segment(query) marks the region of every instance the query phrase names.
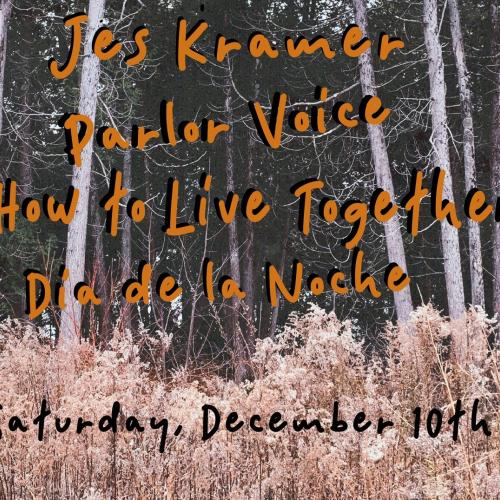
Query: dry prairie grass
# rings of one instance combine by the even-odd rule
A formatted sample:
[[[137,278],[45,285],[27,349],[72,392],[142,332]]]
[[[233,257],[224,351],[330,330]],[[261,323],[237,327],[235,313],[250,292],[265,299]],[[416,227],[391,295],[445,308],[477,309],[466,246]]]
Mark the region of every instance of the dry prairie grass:
[[[378,355],[367,357],[353,327],[314,307],[303,317],[293,317],[276,342],[260,340],[254,359],[255,380],[240,386],[207,373],[205,378],[193,380],[185,373],[178,373],[161,382],[154,377],[129,337],[116,338],[111,349],[103,352],[82,344],[76,353],[62,352],[41,341],[37,331],[10,325],[1,327],[0,385],[0,430],[0,497],[5,498],[75,498],[96,499],[119,498],[265,499],[380,498],[498,498],[500,494],[498,350],[491,348],[492,324],[481,311],[470,310],[461,320],[447,321],[429,306],[417,309],[408,329],[389,326],[384,334],[386,349]],[[257,412],[264,421],[273,411],[281,411],[288,422],[295,418],[320,419],[327,430],[294,432],[289,426],[281,432],[252,432],[246,425],[234,434],[222,430],[204,443],[201,438],[201,408],[206,403],[214,405],[224,416],[234,410],[244,419]],[[114,400],[122,404],[117,433],[86,428],[78,437],[73,430],[60,434],[54,430],[54,416],[78,418],[79,414],[93,421],[110,412]],[[341,417],[350,422],[361,409],[374,422],[381,416],[395,423],[378,436],[373,426],[362,433],[351,430],[337,434],[329,430],[333,401],[339,401]],[[423,414],[435,407],[444,411],[442,432],[435,438],[429,437],[423,422],[419,439],[413,439],[413,409],[421,406]],[[43,443],[37,441],[37,428],[31,424],[27,433],[8,431],[8,419],[15,414],[29,424],[38,415],[43,398],[48,401],[52,415],[47,419]],[[473,432],[469,423],[473,399],[480,399],[480,416],[486,420],[493,435],[487,438],[481,430]],[[170,425],[164,454],[158,451],[160,431],[147,426],[150,417],[168,417]],[[456,442],[452,439],[451,426],[447,422],[458,398],[466,411]],[[146,428],[144,432],[126,432],[124,419],[133,414]],[[178,423],[184,427],[178,438],[172,435]]]

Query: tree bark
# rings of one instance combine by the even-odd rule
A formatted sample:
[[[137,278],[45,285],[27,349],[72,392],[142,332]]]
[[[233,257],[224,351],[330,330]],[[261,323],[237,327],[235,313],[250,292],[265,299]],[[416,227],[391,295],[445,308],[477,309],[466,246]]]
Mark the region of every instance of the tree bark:
[[[458,74],[458,80],[461,106],[463,133],[463,155],[466,192],[477,186],[476,185],[475,144],[472,111],[472,104],[469,74],[467,68],[460,19],[458,0],[448,0],[448,8],[450,17],[453,51]],[[480,232],[480,225],[468,218],[469,253],[471,282],[471,297],[473,305],[485,306],[483,271]]]
[[[252,221],[246,221],[246,245],[243,262],[243,288],[246,292],[246,296],[244,300],[244,314],[246,326],[246,334],[248,339],[249,347],[253,353],[255,335],[254,314],[254,291],[255,285],[254,278],[255,256],[254,233],[254,227]],[[252,171],[253,167],[254,144],[252,144],[253,139],[249,137],[249,161],[247,181],[249,188],[253,182],[253,175]]]
[[[153,275],[156,270],[159,248],[157,238],[157,232],[155,224],[154,205],[154,198],[153,193],[157,180],[149,164],[147,155],[144,155],[144,170],[146,177],[146,198],[149,204],[148,226],[147,249],[148,261],[153,266]],[[152,294],[151,299],[151,317],[158,330],[167,331],[168,316],[165,321],[165,310],[164,303],[158,298],[156,294]]]
[[[69,225],[65,266],[70,272],[69,278],[65,283],[66,306],[61,315],[61,324],[60,341],[64,346],[74,343],[80,335],[82,311],[81,306],[75,298],[73,292],[75,285],[84,280],[86,243],[89,203],[89,194],[93,148],[93,137],[83,150],[81,167],[73,167],[72,186],[80,191],[78,206],[72,221]],[[88,21],[84,47],[84,54],[81,73],[79,113],[88,116],[91,120],[95,121],[97,102],[97,89],[99,81],[99,60],[92,52],[92,40],[103,16],[105,0],[89,0]]]
[[[493,37],[491,47],[494,67],[495,79],[495,90],[493,95],[492,108],[491,139],[490,140],[491,147],[490,154],[490,169],[495,197],[500,197],[500,32],[500,7],[497,0],[493,0],[491,7],[491,15],[493,27]],[[494,243],[493,247],[494,267],[494,311],[500,319],[500,223],[494,223]]]
[[[393,200],[395,199],[394,187],[383,129],[381,125],[373,125],[367,124],[375,173],[378,186],[388,192]],[[397,215],[384,224],[384,230],[389,261],[397,263],[407,274],[407,269],[403,239],[401,233],[399,216]],[[359,57],[360,71],[360,77],[363,94],[375,96],[377,91],[371,55],[371,51],[369,50]],[[394,298],[397,317],[399,321],[406,322],[413,309],[410,288],[406,287],[402,291],[394,293]],[[354,6],[356,23],[367,35],[368,29],[366,10],[366,0],[354,0]]]
[[[33,188],[32,163],[32,149],[30,143],[30,138],[32,131],[31,120],[27,118],[24,128],[25,134],[23,134],[20,154],[21,166],[19,192],[23,198],[28,198],[32,197],[34,193]]]
[[[255,347],[255,336],[256,330],[254,322],[254,312],[255,300],[254,296],[255,282],[254,271],[255,265],[254,222],[246,221],[246,246],[243,263],[243,287],[246,293],[244,304],[244,315],[246,323],[246,332],[248,345],[252,355]],[[254,182],[254,175],[256,160],[256,144],[251,134],[249,134],[248,153],[247,187],[251,187]],[[258,78],[258,71],[260,64],[258,59],[255,59],[255,68],[254,99],[257,101],[260,93],[260,86]]]
[[[289,239],[290,212],[291,211],[287,210],[284,229],[282,249],[280,264],[279,270],[280,276],[284,277],[285,265],[288,251]],[[276,307],[272,308],[271,319],[269,330],[269,335],[271,339],[275,339],[276,332],[278,323],[279,310],[283,302],[283,298],[280,292],[278,290],[278,302]]]
[[[246,342],[239,322],[239,318],[241,310],[241,305],[240,300],[236,297],[232,297],[229,314],[231,331],[230,334],[233,340],[234,375],[237,384],[244,380],[247,374],[247,353]],[[240,260],[236,220],[233,220],[228,227],[229,262],[230,266],[231,278],[241,285]],[[234,133],[232,127],[226,135],[226,187],[228,192],[235,192],[234,167]],[[231,84],[227,81],[225,89],[225,114],[228,118],[228,122],[232,124],[232,111]]]
[[[4,83],[4,78],[7,50],[7,34],[12,8],[12,4],[11,0],[0,0],[0,140],[3,130],[3,113]]]
[[[433,151],[434,166],[439,167],[446,172],[444,187],[444,195],[448,200],[453,201],[452,175],[450,165],[447,125],[446,102],[446,92],[442,51],[439,38],[437,11],[437,0],[423,0],[423,16],[425,44],[427,49],[429,73],[431,106],[432,134],[431,140]],[[465,304],[458,231],[444,219],[441,223],[441,239],[449,315],[452,319],[461,316],[465,309]]]
[[[98,325],[98,330],[95,336],[99,345],[106,346],[111,339],[112,335],[112,312],[111,289],[111,283],[105,260],[103,235],[104,229],[99,206],[97,195],[92,196],[93,223],[92,234],[94,242],[93,265],[92,272],[95,284],[95,288],[97,295],[102,299],[102,304],[98,307],[100,320]],[[97,186],[93,186],[96,192]]]
[[[130,278],[131,274],[132,256],[132,222],[126,211],[126,206],[130,198],[130,193],[132,174],[132,156],[131,147],[125,151],[123,169],[123,186],[129,190],[123,200],[124,206],[122,212],[123,219],[121,237],[121,261],[122,265],[121,274],[121,283],[125,283],[126,280]],[[131,319],[132,309],[132,305],[122,297],[121,305],[122,309],[121,314],[122,319],[121,324],[124,329],[130,330],[132,325]]]
[[[31,117],[32,101],[31,83],[32,73],[30,66],[30,59],[26,54],[22,59],[22,69],[23,81],[21,85],[21,97],[23,101],[22,107],[23,123],[20,150],[20,161],[21,159],[19,190],[22,197],[25,198],[33,197],[34,192],[33,185],[33,149],[32,142],[33,126]],[[28,16],[24,21],[26,32],[26,42],[29,48],[33,42],[33,36],[34,24],[31,16]]]

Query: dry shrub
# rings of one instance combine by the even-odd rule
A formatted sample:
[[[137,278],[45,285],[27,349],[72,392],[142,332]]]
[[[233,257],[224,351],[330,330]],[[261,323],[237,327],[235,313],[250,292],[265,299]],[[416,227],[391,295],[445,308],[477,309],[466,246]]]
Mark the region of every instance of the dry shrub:
[[[498,350],[491,348],[492,324],[481,310],[471,310],[458,321],[447,321],[430,306],[416,310],[407,328],[388,326],[385,333],[386,351],[368,359],[352,326],[313,306],[303,317],[293,316],[276,341],[259,340],[254,360],[255,380],[240,386],[210,375],[196,381],[181,373],[159,382],[150,367],[140,360],[138,349],[128,336],[115,337],[111,350],[100,352],[82,344],[75,353],[52,349],[35,330],[10,324],[1,326],[0,391],[2,438],[0,442],[0,494],[2,498],[193,498],[262,499],[381,498],[494,498],[500,495]],[[202,442],[202,405],[213,404],[224,416],[235,410],[246,423],[252,414],[259,413],[263,421],[278,410],[289,423],[295,418],[320,419],[327,432],[293,431],[290,424],[283,432],[252,432],[247,425],[232,434],[223,429],[206,442]],[[73,430],[59,435],[54,429],[54,416],[77,418],[81,415],[96,422],[102,415],[109,414],[114,400],[122,404],[117,434],[87,428],[78,436]],[[49,402],[52,415],[47,419],[44,442],[37,442],[37,428],[32,425],[26,433],[8,431],[8,419],[17,413],[27,424],[38,415],[43,397]],[[425,416],[433,406],[444,411],[443,430],[435,439],[428,436],[424,420],[419,439],[413,438],[413,411],[418,405]],[[373,425],[363,433],[352,430],[352,418],[361,410],[375,424],[380,416],[395,423],[378,436]],[[487,438],[482,431],[471,432],[470,409],[475,398],[480,399],[480,417],[485,418],[493,435]],[[160,432],[147,425],[151,416],[170,419],[165,453],[158,452]],[[462,419],[458,439],[454,442],[448,421],[459,398],[468,414]],[[329,431],[333,401],[339,401],[341,417],[350,423],[348,432],[336,433]],[[146,428],[143,433],[125,431],[125,418],[133,414]],[[178,423],[184,427],[178,438],[172,435]]]

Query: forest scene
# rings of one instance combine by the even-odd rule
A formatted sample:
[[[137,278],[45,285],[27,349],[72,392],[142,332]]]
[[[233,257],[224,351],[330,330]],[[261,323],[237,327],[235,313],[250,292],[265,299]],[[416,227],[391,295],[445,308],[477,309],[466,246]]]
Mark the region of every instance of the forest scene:
[[[499,498],[500,494],[500,375],[499,371],[500,257],[500,8],[498,0],[279,0],[120,0],[52,1],[0,0],[0,459],[0,498],[159,499]]]

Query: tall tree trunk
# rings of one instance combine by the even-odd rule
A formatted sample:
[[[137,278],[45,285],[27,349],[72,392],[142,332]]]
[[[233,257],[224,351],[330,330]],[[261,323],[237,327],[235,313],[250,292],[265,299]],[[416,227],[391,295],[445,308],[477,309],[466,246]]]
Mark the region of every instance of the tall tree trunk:
[[[23,124],[20,135],[20,176],[18,180],[18,185],[20,200],[24,200],[33,197],[34,193],[33,182],[33,150],[32,139],[33,129],[31,117],[31,82],[30,59],[26,54],[22,58],[22,73],[23,81],[21,85],[21,96],[22,102],[21,109],[21,113]],[[25,294],[21,294],[17,316],[27,320],[26,309],[26,299]],[[33,24],[30,16],[25,21],[27,44],[29,48],[32,41]],[[19,274],[21,276],[23,272],[24,260],[20,258],[19,263],[20,267]]]
[[[382,125],[373,125],[367,124],[372,156],[378,186],[388,192],[393,200],[395,199],[394,189],[385,139]],[[401,233],[399,217],[395,216],[391,220],[384,224],[384,228],[389,261],[396,263],[407,272],[405,253],[403,241]],[[360,77],[363,94],[375,96],[377,91],[371,55],[371,51],[367,50],[359,59],[360,69]],[[404,290],[394,293],[395,306],[398,320],[403,322],[407,321],[413,308],[410,290],[407,286]],[[356,23],[367,35],[368,29],[366,10],[366,0],[354,0],[354,6]]]
[[[77,340],[80,333],[82,313],[81,305],[75,299],[73,291],[76,284],[84,280],[86,243],[89,202],[89,194],[93,148],[93,137],[83,150],[81,167],[73,167],[72,186],[80,191],[78,206],[73,219],[68,228],[66,259],[65,265],[70,271],[69,279],[65,283],[66,306],[61,315],[61,321],[60,342],[64,345],[69,345]],[[103,16],[105,0],[89,0],[88,21],[84,47],[84,56],[82,62],[80,89],[79,113],[88,116],[91,120],[95,121],[97,102],[97,89],[99,81],[99,59],[92,53],[92,40]]]
[[[472,111],[472,104],[469,74],[467,68],[459,13],[458,0],[448,0],[448,7],[450,16],[453,51],[457,68],[461,107],[463,132],[463,154],[465,181],[465,186],[467,192],[476,186],[475,146]],[[473,305],[485,306],[483,271],[480,232],[480,225],[468,218],[469,251],[471,283],[471,297]]]
[[[447,125],[446,104],[446,93],[442,52],[439,37],[437,11],[437,0],[423,0],[423,16],[425,44],[427,49],[429,73],[431,106],[433,159],[435,167],[439,167],[446,172],[444,187],[444,195],[448,200],[453,201],[452,176],[450,166]],[[441,223],[441,238],[449,314],[451,318],[458,318],[465,310],[465,304],[458,231],[444,219]]]
[[[247,363],[246,365],[247,353],[246,344],[240,324],[239,319],[241,308],[240,300],[236,297],[232,297],[229,314],[231,331],[230,334],[233,341],[234,376],[237,383],[243,381],[247,374]],[[228,226],[229,260],[231,276],[237,283],[241,284],[241,280],[238,237],[237,227],[235,218]],[[226,187],[228,192],[235,192],[234,165],[234,134],[233,127],[226,135]],[[232,123],[232,112],[231,83],[226,81],[225,94],[225,114],[229,123]]]
[[[11,0],[0,0],[0,140],[3,129],[3,111],[4,83],[4,78],[7,50],[7,37],[8,29],[12,8],[12,4]]]
[[[494,193],[497,198],[500,197],[500,6],[497,0],[493,0],[491,7],[491,15],[493,27],[493,36],[491,49],[493,58],[495,79],[495,89],[493,97],[492,106],[491,140],[490,165],[490,170],[492,177],[492,184],[494,187]],[[500,224],[494,222],[494,243],[493,247],[494,267],[494,311],[500,319]]]
[[[285,266],[288,251],[289,239],[290,212],[288,209],[285,221],[284,232],[282,240],[282,250],[280,262],[279,273],[282,278],[284,276]],[[275,338],[278,322],[279,310],[283,302],[283,298],[280,292],[278,290],[278,302],[276,307],[272,308],[271,318],[269,330],[269,335],[271,339]]]
[[[112,333],[112,312],[111,289],[111,282],[105,260],[103,235],[104,230],[97,194],[92,195],[92,209],[93,213],[92,220],[92,235],[94,242],[93,265],[92,273],[96,292],[102,301],[102,305],[98,306],[100,320],[98,325],[99,329],[93,334],[99,345],[106,346],[111,339]],[[94,183],[93,188],[95,194],[97,191],[97,187]]]
[[[21,87],[22,110],[23,122],[20,150],[20,154],[21,166],[19,188],[20,193],[23,198],[33,197],[34,192],[33,187],[33,150],[32,141],[33,127],[31,118],[32,100],[31,84],[32,72],[30,65],[31,60],[29,54],[32,52],[27,50],[25,54],[20,54],[22,62],[22,74],[23,80]],[[23,21],[26,32],[26,40],[27,49],[31,49],[33,42],[33,35],[34,25],[32,16],[27,16]]]
[[[243,287],[246,293],[244,304],[244,314],[246,325],[245,331],[249,348],[252,354],[255,346],[255,336],[256,330],[254,322],[254,299],[255,281],[254,274],[255,262],[254,225],[249,219],[246,223],[246,245],[243,262]],[[247,179],[247,186],[251,187],[254,182],[254,172],[256,169],[256,144],[251,134],[248,135],[248,156]],[[255,61],[255,68],[254,99],[257,101],[260,93],[260,86],[258,76],[258,70],[261,62],[257,59]]]
[[[254,224],[250,221],[246,221],[246,245],[243,262],[243,288],[246,292],[246,296],[244,300],[244,314],[246,326],[245,331],[248,340],[249,346],[253,353],[255,335],[254,314],[254,293],[255,285],[254,278],[255,256],[254,231]],[[252,137],[249,137],[249,160],[247,180],[248,186],[252,186],[253,180],[253,165],[255,150]]]
[[[28,198],[33,196],[34,192],[33,187],[32,164],[32,149],[30,144],[32,129],[31,120],[27,118],[24,128],[24,132],[20,149],[21,170],[20,174],[19,190],[22,198]]]
[[[149,164],[147,155],[145,153],[144,158],[144,170],[146,177],[146,199],[150,205],[148,219],[148,227],[147,248],[148,262],[151,263],[153,270],[153,275],[155,274],[157,263],[157,258],[159,251],[157,237],[157,232],[155,224],[154,205],[154,186],[156,186],[156,178]],[[151,299],[151,316],[157,329],[167,331],[167,326],[165,318],[165,304],[158,298],[156,294],[152,294]],[[162,237],[163,244],[167,244],[164,241]]]
[[[191,355],[195,356],[194,341],[197,309],[198,301],[201,295],[199,288],[201,283],[203,270],[203,264],[207,254],[208,232],[208,223],[205,227],[204,237],[203,252],[200,261],[200,266],[192,292],[191,309],[187,339],[186,357],[185,362],[185,367],[188,368],[191,361]]]
[[[123,169],[123,186],[130,191],[123,199],[124,207],[122,213],[123,220],[121,238],[121,262],[122,266],[121,273],[121,283],[125,283],[125,281],[131,277],[132,253],[132,222],[126,211],[126,206],[130,198],[130,193],[132,174],[132,156],[131,147],[125,151]],[[122,297],[121,324],[124,329],[131,330],[131,324],[132,305]]]

